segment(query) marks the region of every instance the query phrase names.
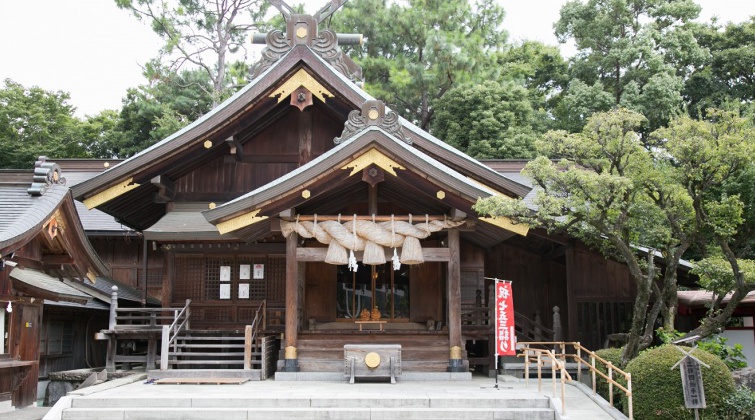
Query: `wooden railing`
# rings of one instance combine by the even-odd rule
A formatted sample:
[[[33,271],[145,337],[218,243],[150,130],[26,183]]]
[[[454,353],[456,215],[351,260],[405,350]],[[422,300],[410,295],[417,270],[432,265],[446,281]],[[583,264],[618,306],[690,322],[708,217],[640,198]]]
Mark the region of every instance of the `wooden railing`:
[[[267,309],[266,304],[266,300],[263,300],[255,313],[255,316],[251,324],[245,327],[244,365],[244,369],[248,370],[252,369],[252,363],[253,349],[256,349],[260,330],[266,330],[266,315]],[[261,358],[259,362],[263,367],[265,365],[264,352],[260,352]]]
[[[179,333],[189,329],[190,311],[190,304],[191,302],[188,298],[184,307],[180,311],[176,310],[174,312],[174,319],[170,326],[166,325],[162,325],[161,351],[160,356],[160,368],[164,370],[169,368],[168,362],[170,345],[174,343]]]
[[[629,420],[633,420],[633,403],[631,374],[620,369],[608,361],[600,357],[596,353],[585,348],[578,342],[560,342],[545,341],[541,342],[521,342],[517,344],[522,353],[521,357],[525,357],[525,377],[527,381],[529,377],[528,362],[529,354],[547,354],[552,355],[552,360],[557,360],[565,369],[566,361],[570,359],[577,364],[577,371],[578,381],[581,381],[583,365],[590,369],[593,393],[597,396],[597,376],[604,378],[608,384],[608,393],[610,406],[614,407],[613,391],[615,386],[624,392],[627,398],[627,412]],[[596,367],[596,361],[605,367],[607,373],[604,373]],[[625,385],[615,380],[616,375],[624,377]],[[538,365],[538,381],[540,390],[540,365]],[[573,349],[574,353],[567,353],[568,346]],[[585,354],[589,356],[589,362],[583,358]],[[549,348],[561,350],[551,352]],[[562,376],[562,383],[566,377]],[[555,383],[554,385],[554,397],[555,395]],[[567,372],[567,376],[571,380]]]
[[[525,380],[526,386],[529,386],[529,364],[535,361],[538,374],[538,392],[542,392],[542,368],[546,363],[550,363],[551,369],[551,377],[553,385],[553,397],[556,398],[557,394],[557,384],[556,380],[557,376],[556,372],[560,372],[561,404],[561,412],[562,416],[566,416],[565,385],[567,378],[571,383],[572,379],[566,368],[566,364],[563,360],[559,360],[555,354],[548,349],[524,347],[519,357],[524,357],[525,367]]]

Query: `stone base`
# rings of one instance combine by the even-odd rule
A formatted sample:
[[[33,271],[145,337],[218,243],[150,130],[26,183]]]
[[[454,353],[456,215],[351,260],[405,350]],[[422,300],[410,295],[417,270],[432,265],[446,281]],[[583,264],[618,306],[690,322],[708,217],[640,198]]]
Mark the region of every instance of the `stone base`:
[[[465,365],[463,359],[449,359],[449,363],[448,372],[452,372],[457,373],[468,371],[468,369]]]
[[[299,372],[298,360],[296,359],[284,359],[284,361],[283,366],[281,370],[284,372]]]

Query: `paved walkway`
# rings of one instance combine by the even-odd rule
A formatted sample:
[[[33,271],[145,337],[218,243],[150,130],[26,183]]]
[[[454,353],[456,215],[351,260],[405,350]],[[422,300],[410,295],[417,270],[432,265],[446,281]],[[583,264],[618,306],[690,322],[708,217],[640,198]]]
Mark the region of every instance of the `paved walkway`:
[[[528,388],[523,380],[501,377],[496,390],[494,379],[474,376],[471,381],[445,382],[400,382],[394,385],[383,383],[359,383],[355,384],[311,381],[291,382],[269,380],[260,382],[250,382],[240,385],[162,385],[146,384],[144,380],[78,397],[79,398],[122,397],[127,394],[129,398],[184,397],[188,393],[194,393],[205,398],[230,398],[257,395],[263,395],[267,398],[363,398],[367,395],[378,395],[382,397],[422,398],[430,394],[435,397],[446,395],[450,398],[476,396],[480,398],[513,398],[524,395],[541,395],[552,397],[553,389],[550,382],[543,382],[543,392],[537,393],[537,380],[531,380]],[[566,385],[566,418],[575,419],[608,420],[622,418],[618,411],[609,409],[604,401],[597,403],[577,386]],[[0,414],[1,420],[40,420],[47,412],[50,407],[32,407]],[[561,401],[559,397],[554,402],[560,414]]]

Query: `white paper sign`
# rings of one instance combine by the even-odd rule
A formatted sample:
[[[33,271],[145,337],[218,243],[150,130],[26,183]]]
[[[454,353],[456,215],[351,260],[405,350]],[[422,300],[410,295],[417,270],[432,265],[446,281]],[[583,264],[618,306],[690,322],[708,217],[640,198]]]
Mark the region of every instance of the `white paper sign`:
[[[256,279],[263,279],[264,277],[264,264],[254,264],[253,278]]]
[[[231,279],[231,267],[229,266],[220,266],[220,281],[230,281]]]
[[[239,267],[239,278],[242,280],[248,280],[251,278],[250,275],[250,268],[251,268],[249,264],[241,264]]]
[[[249,298],[249,294],[250,286],[248,283],[241,283],[240,285],[239,283],[238,298],[241,299],[247,299]]]
[[[222,300],[227,300],[231,298],[231,285],[229,284],[221,284],[220,287],[220,297],[218,297]]]

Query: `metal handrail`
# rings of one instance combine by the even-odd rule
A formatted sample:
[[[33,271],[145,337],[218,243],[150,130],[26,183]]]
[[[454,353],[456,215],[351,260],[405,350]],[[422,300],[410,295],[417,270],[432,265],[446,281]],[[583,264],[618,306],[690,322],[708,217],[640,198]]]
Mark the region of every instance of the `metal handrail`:
[[[628,419],[633,420],[633,400],[631,374],[622,370],[599,356],[594,352],[585,348],[578,342],[520,342],[523,351],[550,351],[546,349],[540,349],[529,347],[533,345],[556,348],[561,348],[561,354],[550,353],[556,358],[560,358],[563,365],[568,358],[574,360],[578,366],[578,381],[581,381],[582,367],[583,364],[590,369],[593,393],[597,396],[597,381],[596,376],[601,376],[608,382],[609,388],[609,404],[614,408],[613,389],[614,385],[626,394],[627,398],[627,403]],[[626,387],[614,379],[614,373],[623,376],[626,381]],[[607,375],[596,368],[596,360],[604,365],[608,373]],[[575,350],[575,354],[566,354],[566,346],[572,346]],[[590,356],[590,363],[581,356],[583,352]],[[527,358],[525,358],[525,365],[526,375],[528,376]]]

